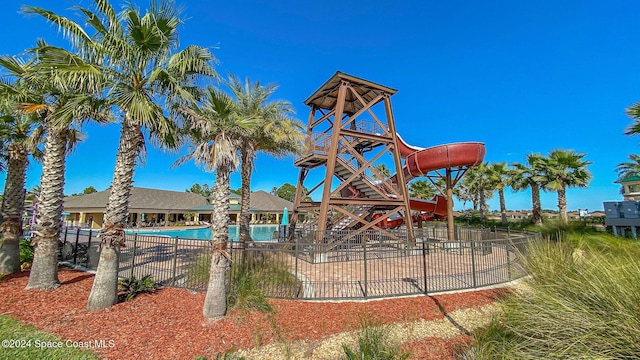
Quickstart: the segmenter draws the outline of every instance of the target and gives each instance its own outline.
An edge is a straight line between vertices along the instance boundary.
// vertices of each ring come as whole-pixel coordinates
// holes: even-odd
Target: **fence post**
[[[90,267],[90,255],[89,257],[91,244],[92,234],[92,229],[89,229],[88,241],[87,250],[87,267]]]
[[[475,242],[477,241],[472,240],[469,242],[471,246],[471,253],[472,267],[473,287],[474,288],[476,288],[476,273],[475,254]]]
[[[228,293],[232,292],[233,282],[233,278],[234,274],[233,272],[234,268],[232,263],[235,251],[234,252],[233,241],[230,246],[227,240],[227,247],[230,260],[228,263],[228,286],[226,286],[227,292]],[[245,257],[247,256],[246,249],[247,251],[246,244],[245,245],[244,252],[240,252],[240,256]],[[235,267],[241,271],[245,271],[244,267],[247,265],[243,264],[240,264],[240,267]],[[207,283],[207,289],[208,287],[208,281]]]
[[[177,236],[175,237],[174,250],[173,268],[172,275],[172,286],[175,286],[176,276],[177,259],[178,243],[179,237]]]
[[[298,255],[299,257],[298,251],[299,245],[297,239],[295,239],[295,234],[294,236],[293,234],[295,243],[294,248],[295,263],[294,268],[295,274],[294,272],[295,279],[295,283],[298,283],[300,280],[300,284],[302,295],[301,297],[304,298],[304,290],[303,285],[298,276]],[[297,297],[296,296],[295,292],[292,297],[293,298]]]
[[[68,227],[65,226],[64,240],[63,243],[66,243],[67,241]]]
[[[80,231],[80,227],[78,227],[76,234],[76,236],[74,248],[74,260],[73,258],[74,265],[77,265],[77,259],[78,247],[78,243]],[[88,248],[87,251],[88,253]]]
[[[422,246],[422,257],[423,267],[424,287],[424,294],[427,294],[427,280],[426,261],[426,255],[425,244],[425,240],[423,237]]]
[[[131,270],[131,277],[134,277],[135,260],[136,252],[137,236],[139,235],[136,233],[134,234],[133,247],[132,253]]]
[[[510,256],[510,252],[509,250],[511,242],[511,238],[508,238],[506,243],[505,246],[506,253],[507,259],[507,264],[508,280],[511,281],[512,279],[511,265]]]
[[[364,298],[366,299],[368,296],[368,289],[367,260],[367,253],[366,249],[367,249],[366,243],[364,244],[363,245],[363,252],[364,272]]]

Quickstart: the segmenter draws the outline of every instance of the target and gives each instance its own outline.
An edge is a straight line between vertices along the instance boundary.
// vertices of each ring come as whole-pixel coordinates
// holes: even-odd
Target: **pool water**
[[[174,237],[186,239],[211,240],[211,228],[202,228],[198,229],[187,229],[158,231],[133,231],[141,235],[150,235]],[[250,232],[251,238],[255,241],[271,241],[274,233],[280,227],[277,225],[250,225]],[[239,236],[239,226],[235,225],[229,227],[229,239],[236,243]]]

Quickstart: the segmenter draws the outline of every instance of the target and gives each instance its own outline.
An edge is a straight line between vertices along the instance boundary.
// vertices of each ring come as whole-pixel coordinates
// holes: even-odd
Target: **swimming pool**
[[[147,231],[141,230],[137,231],[133,231],[130,233],[137,233],[141,235],[148,235],[176,237],[187,239],[210,240],[211,238],[211,229],[207,227],[208,228],[192,229],[182,229],[158,231]],[[278,225],[250,225],[250,232],[251,238],[255,241],[271,241],[274,232],[278,230]],[[229,239],[236,243],[239,236],[239,226],[233,225],[229,227]]]

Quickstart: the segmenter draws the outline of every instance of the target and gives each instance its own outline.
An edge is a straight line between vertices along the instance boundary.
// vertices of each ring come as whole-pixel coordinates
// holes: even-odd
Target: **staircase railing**
[[[376,188],[386,194],[392,193],[392,191],[386,187],[384,183],[368,175],[366,171],[361,173],[361,178],[365,184],[367,184],[370,188],[374,189]],[[352,173],[356,173],[358,170],[350,161],[348,158],[340,154],[338,157],[343,165],[347,167]]]

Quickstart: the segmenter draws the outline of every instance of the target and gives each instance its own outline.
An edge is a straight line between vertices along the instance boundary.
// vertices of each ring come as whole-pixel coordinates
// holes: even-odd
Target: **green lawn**
[[[0,359],[22,359],[73,360],[98,359],[93,353],[87,350],[82,350],[77,346],[84,345],[88,346],[88,343],[79,344],[63,340],[57,336],[40,331],[30,325],[23,324],[16,320],[6,316],[0,316],[0,340],[2,341],[0,351]]]

